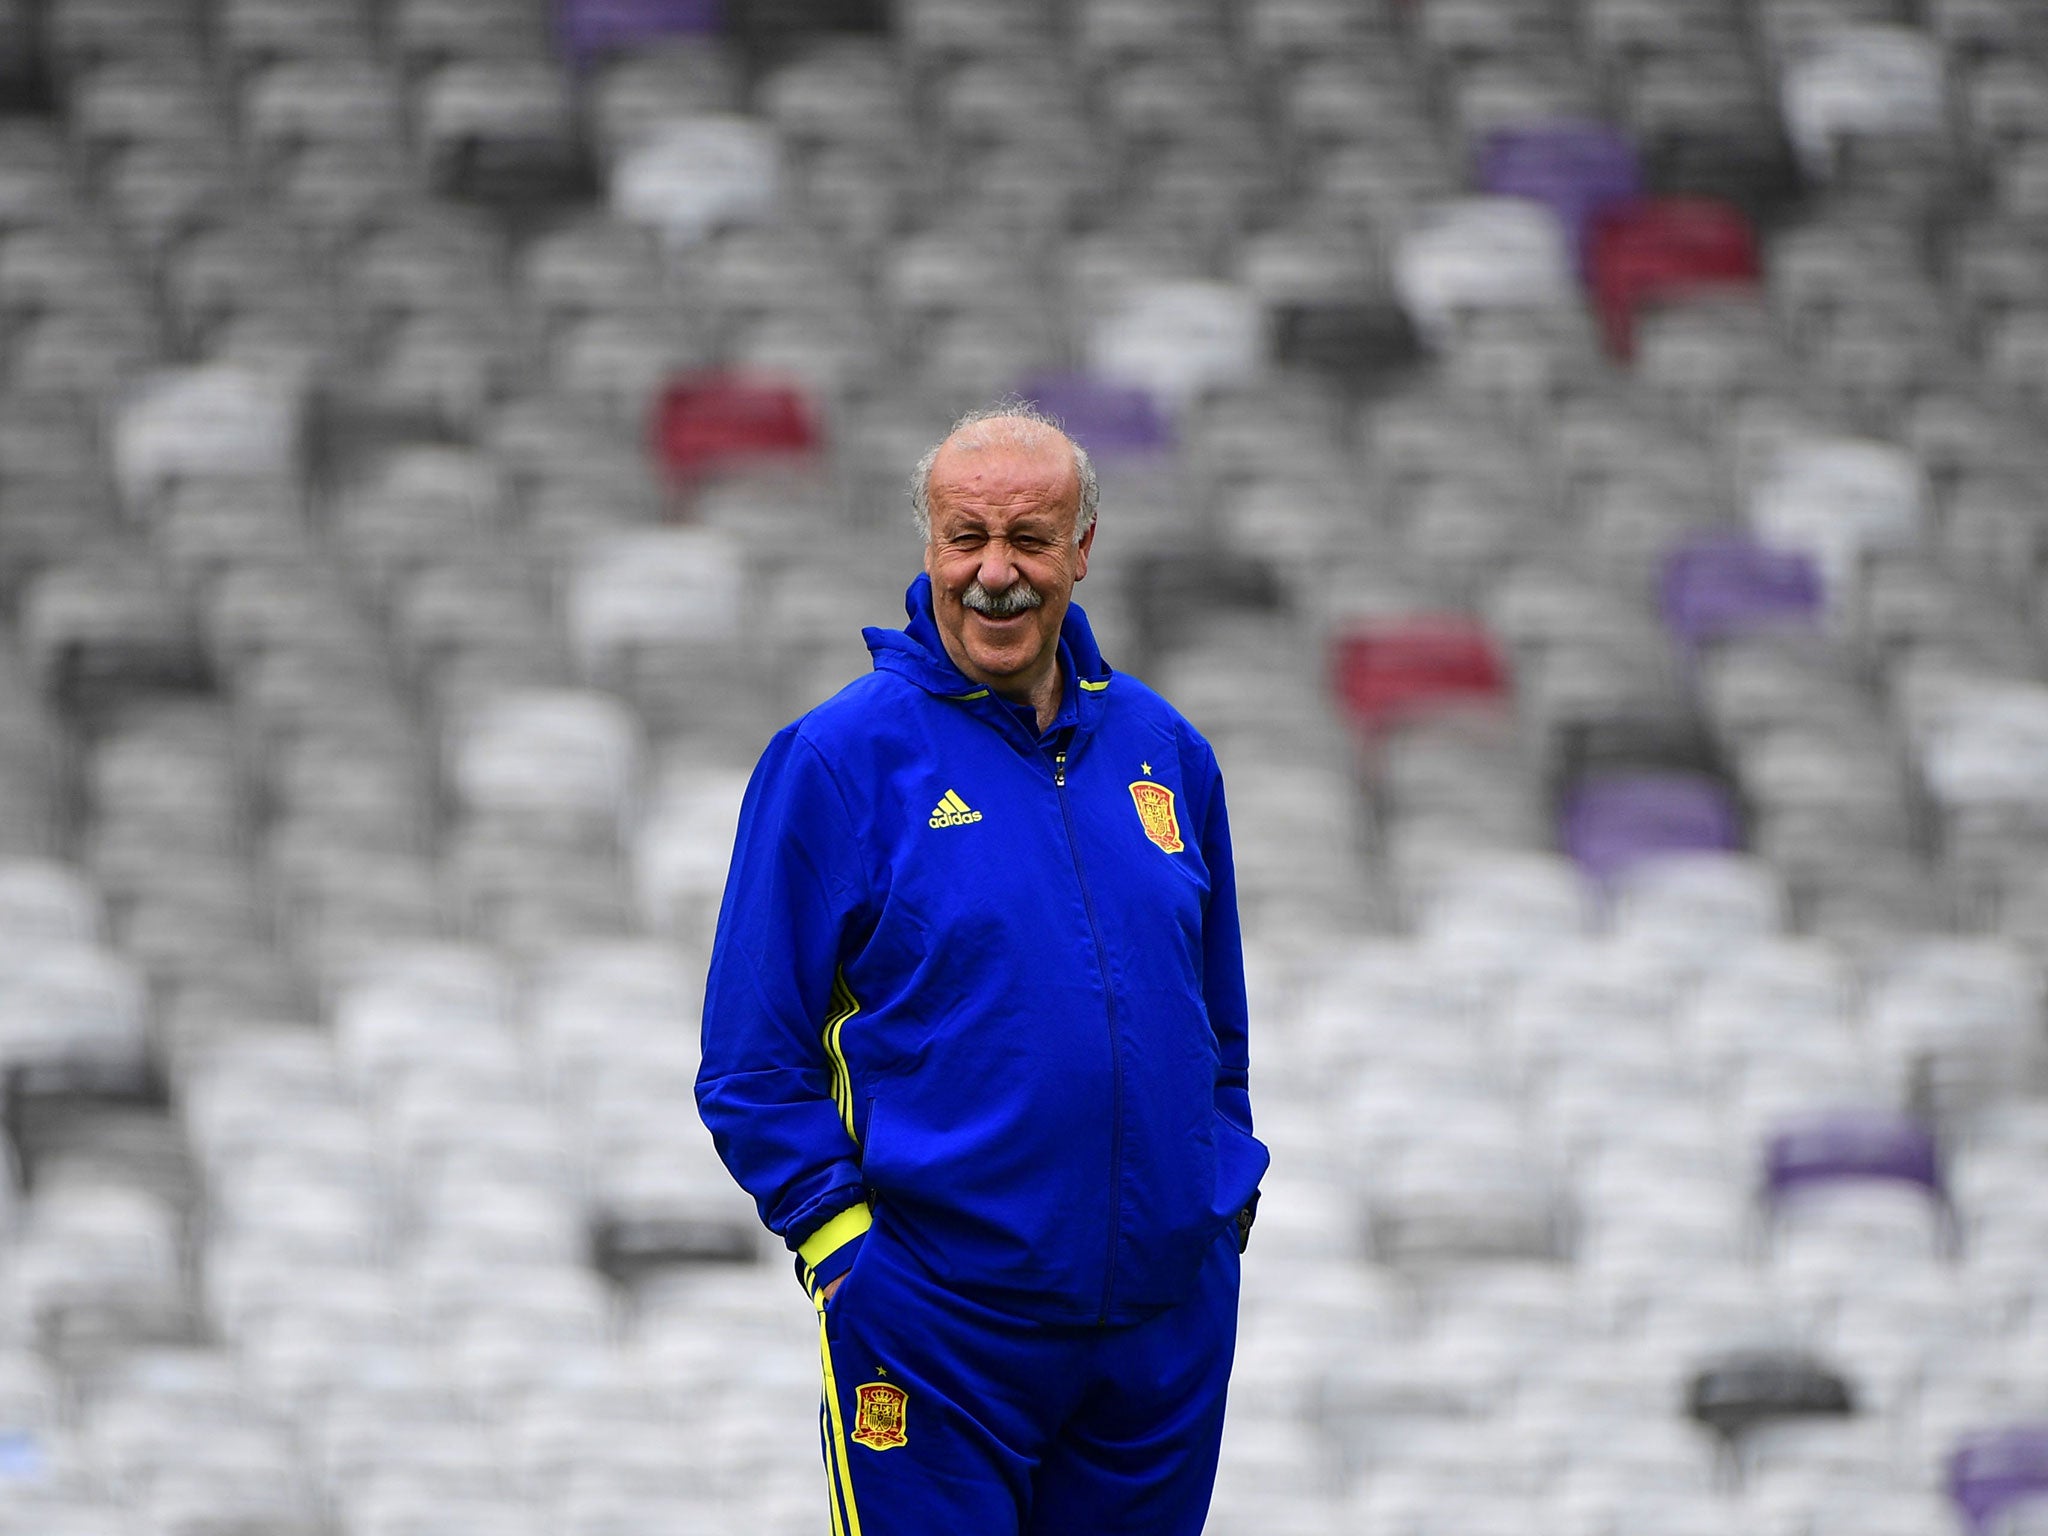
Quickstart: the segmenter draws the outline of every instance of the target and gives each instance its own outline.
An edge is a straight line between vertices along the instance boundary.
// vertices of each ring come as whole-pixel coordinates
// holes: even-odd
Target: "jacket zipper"
[[[1081,891],[1103,989],[1112,1071],[1112,1129],[1106,1262],[1099,1323],[1108,1323],[1112,1301],[1118,1229],[1118,1209],[1121,1178],[1122,1096],[1121,1057],[1114,1000],[1097,912],[1084,870],[1070,802],[1066,789],[1066,753],[1063,749],[1054,756],[1054,782],[1077,879]]]

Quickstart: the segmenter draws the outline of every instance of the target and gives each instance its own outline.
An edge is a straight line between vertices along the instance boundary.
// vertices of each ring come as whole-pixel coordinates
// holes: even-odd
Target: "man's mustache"
[[[1021,578],[999,592],[990,592],[977,580],[961,595],[964,606],[990,618],[1008,618],[1042,606],[1043,598],[1029,582]]]

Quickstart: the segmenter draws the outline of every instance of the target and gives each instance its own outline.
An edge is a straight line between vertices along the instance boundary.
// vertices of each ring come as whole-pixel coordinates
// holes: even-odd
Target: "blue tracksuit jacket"
[[[1255,1192],[1268,1156],[1253,1134],[1247,1086],[1246,1007],[1227,820],[1220,776],[1211,748],[1163,698],[1104,664],[1081,609],[1069,607],[1059,648],[1065,691],[1060,718],[1041,737],[1031,712],[969,682],[946,656],[933,618],[927,577],[910,586],[906,630],[866,630],[875,670],[779,733],[761,758],[745,798],[709,971],[697,1101],[722,1157],[816,1289],[847,1269],[877,1207],[897,1240],[949,1287],[1020,1316],[1049,1322],[1127,1324],[1191,1295],[1206,1252]]]

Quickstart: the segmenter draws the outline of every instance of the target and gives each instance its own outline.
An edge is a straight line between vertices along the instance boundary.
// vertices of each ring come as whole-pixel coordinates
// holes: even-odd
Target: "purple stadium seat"
[[[1734,850],[1742,846],[1740,817],[1731,792],[1721,780],[1703,773],[1673,769],[1599,771],[1576,784],[1568,794],[1560,821],[1560,844],[1592,878],[1609,882],[1646,858],[1675,852]]]
[[[1633,145],[1615,129],[1599,122],[1567,120],[1497,131],[1487,136],[1477,154],[1477,183],[1485,192],[1533,199],[1549,206],[1563,223],[1582,272],[1591,229],[1602,212],[1643,194],[1642,168]]]
[[[1036,375],[1020,386],[1019,394],[1056,418],[1092,457],[1103,460],[1147,456],[1170,448],[1172,435],[1158,402],[1142,387],[1100,379],[1080,372]]]
[[[1936,1145],[1930,1131],[1916,1119],[1885,1110],[1833,1112],[1794,1122],[1772,1134],[1766,1152],[1766,1190],[1773,1201],[1803,1186],[1847,1180],[1889,1180],[1921,1186],[1939,1198],[1944,1192]]]
[[[724,0],[557,0],[557,30],[564,52],[578,62],[609,53],[625,51],[667,38],[716,34],[723,28]]]
[[[1659,599],[1666,627],[1690,651],[1720,639],[1767,631],[1804,630],[1815,627],[1822,612],[1823,589],[1819,568],[1806,554],[1769,547],[1740,532],[1709,533],[1679,544],[1666,556]]]
[[[1988,1530],[2002,1510],[2020,1501],[2048,1497],[2048,1423],[2011,1424],[1964,1435],[1950,1457],[1948,1479],[1949,1495],[1973,1531]]]

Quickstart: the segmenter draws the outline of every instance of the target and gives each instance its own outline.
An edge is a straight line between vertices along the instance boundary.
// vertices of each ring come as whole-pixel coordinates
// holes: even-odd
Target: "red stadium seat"
[[[1508,685],[1507,667],[1493,636],[1480,624],[1461,614],[1406,614],[1396,617],[1355,620],[1339,632],[1333,646],[1334,683],[1340,706],[1355,725],[1372,733],[1450,707],[1504,700]]]
[[[1646,306],[1706,288],[1754,284],[1760,272],[1755,231],[1747,216],[1733,204],[1703,197],[1670,197],[1628,203],[1599,219],[1594,230],[1588,267],[1589,279],[1610,350],[1620,358],[1632,355],[1634,317]]]
[[[652,427],[654,451],[662,471],[671,482],[690,483],[725,470],[809,458],[821,445],[821,436],[811,404],[802,389],[777,379],[723,372],[703,372],[673,379],[658,397]]]

